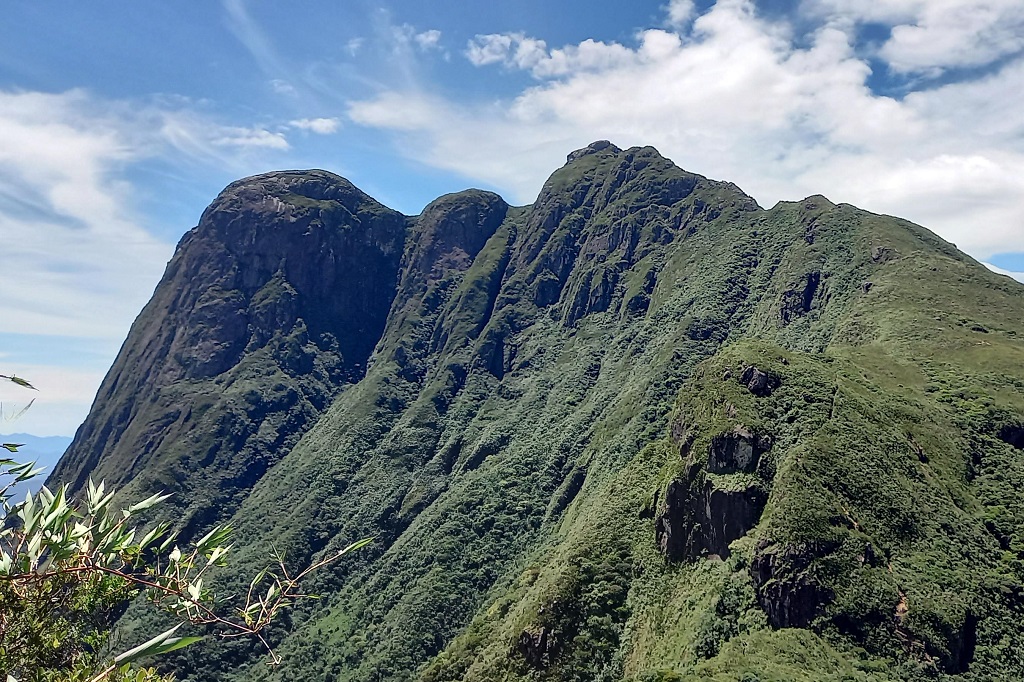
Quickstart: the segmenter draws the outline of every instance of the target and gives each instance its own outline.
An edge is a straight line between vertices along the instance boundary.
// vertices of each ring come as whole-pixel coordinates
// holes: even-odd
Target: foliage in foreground
[[[243,601],[218,596],[208,584],[212,568],[225,565],[231,529],[220,525],[182,550],[168,523],[157,524],[143,534],[139,516],[170,497],[161,493],[116,511],[116,491],[90,482],[83,502],[68,498],[66,485],[53,492],[43,485],[39,493],[15,502],[8,493],[15,486],[40,474],[33,464],[0,457],[0,502],[3,512],[0,534],[0,667],[9,681],[67,682],[117,680],[152,681],[163,679],[152,669],[133,669],[135,661],[180,649],[202,638],[178,634],[185,624],[213,626],[221,638],[257,637],[265,646],[273,664],[280,661],[260,634],[282,611],[304,596],[298,583],[312,572],[370,541],[358,541],[293,575],[278,555],[278,570],[263,569],[253,577]],[[179,623],[142,644],[115,655],[109,635],[116,620],[139,593],[175,617]],[[5,442],[0,447],[16,454],[19,444]],[[32,389],[24,379],[4,376],[7,380]]]

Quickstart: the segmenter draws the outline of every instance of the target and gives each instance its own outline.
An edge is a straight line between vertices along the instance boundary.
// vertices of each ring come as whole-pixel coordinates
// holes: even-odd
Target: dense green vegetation
[[[313,589],[325,596],[271,633],[286,664],[275,670],[252,662],[248,644],[188,648],[173,661],[180,673],[205,679],[446,680],[986,680],[1024,677],[1020,621],[1024,604],[1024,465],[1024,287],[984,268],[922,227],[813,197],[763,210],[734,186],[686,173],[648,147],[623,150],[595,143],[551,176],[533,206],[512,209],[490,193],[472,191],[443,197],[405,224],[404,247],[394,280],[374,280],[391,307],[354,375],[260,478],[232,489],[242,571],[257,566],[273,545],[300,564],[373,534],[377,543],[315,578]],[[217,496],[221,480],[201,467],[180,482],[185,498]],[[277,190],[272,177],[249,181],[299,212],[325,209]],[[186,382],[175,382],[178,403],[197,399]],[[248,229],[257,231],[272,218],[253,214]],[[181,310],[180,324],[188,328],[197,311]],[[307,374],[273,379],[288,388]],[[88,451],[101,462],[114,456],[101,448]]]

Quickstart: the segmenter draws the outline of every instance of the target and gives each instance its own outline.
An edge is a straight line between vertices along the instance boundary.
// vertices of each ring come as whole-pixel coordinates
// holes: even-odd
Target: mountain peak
[[[224,190],[181,244],[152,300],[140,316],[54,479],[80,489],[90,475],[124,486],[126,499],[172,490],[183,538],[228,520],[243,539],[238,574],[256,572],[275,547],[298,565],[312,563],[362,537],[375,536],[373,547],[317,578],[331,606],[307,612],[282,642],[293,678],[448,680],[679,679],[690,672],[734,680],[755,669],[760,679],[817,680],[824,664],[858,679],[916,679],[969,672],[967,679],[1023,679],[1024,665],[1004,652],[1023,649],[1024,567],[1012,560],[1024,545],[1023,457],[1024,287],[985,269],[921,227],[815,196],[762,209],[735,185],[687,172],[649,146],[621,149],[602,139],[570,154],[530,206],[510,207],[496,194],[473,189],[440,197],[411,218],[386,208],[338,176],[322,171],[284,171],[245,178]],[[217,642],[173,665],[189,679],[259,682],[281,679]]]
[[[622,150],[607,140],[598,140],[590,144],[583,148],[574,151],[567,155],[567,164],[585,156],[602,152],[614,154],[620,153]]]

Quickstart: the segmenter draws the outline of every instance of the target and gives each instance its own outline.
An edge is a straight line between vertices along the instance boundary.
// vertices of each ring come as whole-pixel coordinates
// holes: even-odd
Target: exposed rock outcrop
[[[516,645],[516,649],[529,666],[538,669],[547,668],[557,653],[557,644],[553,634],[546,626],[540,626],[534,629],[526,629],[521,632]]]
[[[699,476],[697,481],[675,480],[667,486],[659,515],[655,523],[656,540],[663,554],[670,560],[692,560],[709,554],[725,558],[730,554],[729,546],[731,542],[743,536],[757,525],[763,511],[767,496],[759,486],[740,487],[734,490],[718,487],[713,480]]]
[[[739,381],[745,385],[750,392],[759,397],[764,397],[768,395],[779,386],[780,380],[778,377],[765,372],[755,366],[747,366],[739,376]]]
[[[771,438],[764,435],[757,435],[745,427],[738,426],[729,432],[717,435],[712,438],[706,462],[706,470],[711,473],[720,474],[729,474],[741,472],[752,473],[756,470],[761,455],[768,451],[771,446]]]
[[[775,628],[808,627],[822,614],[835,595],[830,588],[823,586],[810,569],[814,560],[834,550],[834,546],[818,544],[759,547],[750,567],[750,572],[760,605],[768,616],[769,623]]]
[[[50,479],[69,483],[72,494],[84,487],[87,478],[103,479],[136,495],[161,490],[179,493],[177,519],[187,535],[233,512],[240,498],[300,437],[344,386],[360,379],[385,324],[392,301],[407,228],[405,217],[380,205],[341,177],[321,171],[271,173],[241,180],[228,186],[203,214],[198,226],[183,237],[152,299],[139,316],[98,393],[92,411]]]

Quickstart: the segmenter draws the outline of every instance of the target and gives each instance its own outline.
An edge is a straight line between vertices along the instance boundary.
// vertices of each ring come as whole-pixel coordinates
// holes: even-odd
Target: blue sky
[[[179,239],[223,186],[238,177],[279,168],[324,168],[341,174],[386,204],[413,215],[435,196],[472,186],[493,189],[513,203],[528,203],[568,152],[601,138],[624,146],[650,144],[688,170],[737,183],[765,206],[814,194],[922,223],[980,260],[1024,280],[1024,6],[1019,0],[688,0],[625,2],[520,0],[499,3],[326,1],[295,3],[238,0],[192,3],[57,1],[10,4],[0,25],[0,230],[7,258],[0,276],[0,372],[29,376],[41,389],[31,410],[1,430],[70,435],[83,418],[101,379]],[[8,415],[26,403],[26,393],[6,387],[0,395],[0,411]]]

